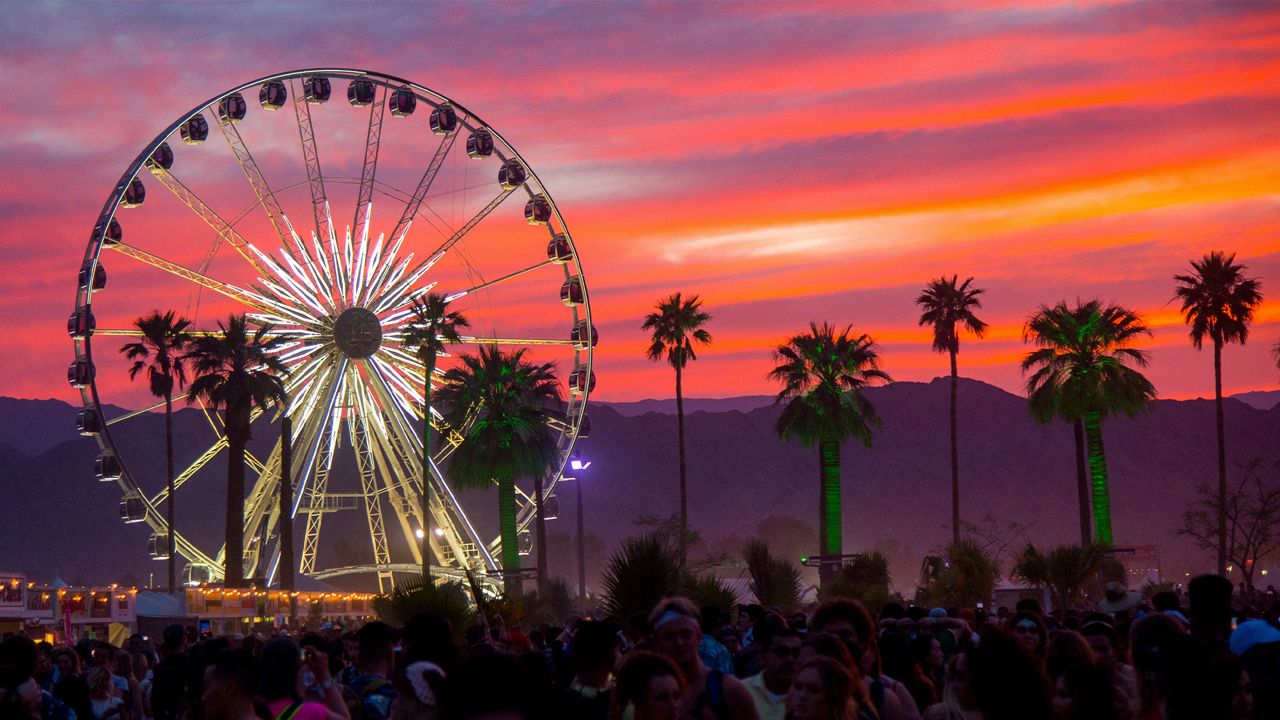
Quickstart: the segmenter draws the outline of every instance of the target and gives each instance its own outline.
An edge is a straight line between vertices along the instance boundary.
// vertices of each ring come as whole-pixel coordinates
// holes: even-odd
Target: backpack
[[[345,685],[341,686],[343,698],[352,720],[386,720],[386,716],[371,718],[365,710],[365,700],[371,696],[389,687],[391,683],[387,678],[377,677],[368,683],[363,689],[358,692],[349,686]]]

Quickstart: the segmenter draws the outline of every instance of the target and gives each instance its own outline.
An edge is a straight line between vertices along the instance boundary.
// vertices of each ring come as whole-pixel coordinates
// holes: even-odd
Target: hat
[[[1098,608],[1104,612],[1115,614],[1129,610],[1139,605],[1142,601],[1142,594],[1137,591],[1127,591],[1125,585],[1120,582],[1113,581],[1106,584],[1105,598],[1098,603]]]
[[[522,631],[517,629],[509,632],[504,641],[507,645],[524,649],[532,649],[532,643],[528,636]]]
[[[1228,643],[1231,651],[1238,655],[1242,655],[1255,645],[1280,642],[1280,629],[1276,628],[1264,620],[1254,619],[1241,622],[1230,636]]]
[[[930,618],[935,618],[935,619],[947,617],[947,613],[945,609],[940,607],[935,607],[930,610],[928,614]]]

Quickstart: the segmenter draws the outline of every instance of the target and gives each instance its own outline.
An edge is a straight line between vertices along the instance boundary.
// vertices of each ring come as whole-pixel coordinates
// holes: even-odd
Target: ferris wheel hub
[[[334,322],[333,331],[335,343],[340,351],[347,357],[353,359],[364,359],[373,356],[381,346],[382,330],[378,317],[371,311],[363,307],[351,307],[339,314]]]

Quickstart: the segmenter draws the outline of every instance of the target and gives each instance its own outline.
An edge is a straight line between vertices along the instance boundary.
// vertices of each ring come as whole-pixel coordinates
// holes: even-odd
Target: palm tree
[[[461,313],[448,311],[448,300],[441,294],[429,293],[423,300],[414,299],[411,306],[412,318],[403,335],[402,346],[413,349],[417,358],[423,363],[424,375],[423,389],[422,466],[422,490],[420,496],[420,508],[423,520],[423,532],[421,553],[424,578],[430,578],[431,554],[430,548],[431,526],[430,504],[431,486],[429,441],[430,433],[431,379],[435,372],[437,358],[444,350],[444,343],[457,343],[462,340],[458,329],[469,326],[469,322]]]
[[[811,322],[809,332],[795,336],[774,351],[775,366],[768,375],[785,386],[775,399],[775,405],[789,399],[776,424],[776,431],[783,440],[799,440],[805,448],[817,444],[819,452],[820,507],[819,517],[820,581],[825,581],[835,575],[842,552],[840,446],[846,439],[857,438],[867,447],[871,447],[873,430],[881,424],[875,409],[861,391],[875,382],[890,382],[891,378],[879,368],[878,347],[867,334],[851,336],[851,326],[838,331],[828,323],[820,325]]]
[[[225,324],[219,320],[219,333],[194,338],[185,357],[195,377],[190,386],[187,403],[192,404],[202,399],[216,410],[223,407],[225,432],[228,444],[228,484],[225,522],[224,583],[231,588],[243,583],[243,508],[245,485],[245,452],[247,443],[251,438],[251,415],[254,407],[264,408],[272,403],[282,407],[287,398],[283,377],[290,371],[273,353],[284,340],[274,335],[272,326],[264,323],[251,333],[244,315],[232,315]]]
[[[1157,396],[1154,386],[1139,372],[1125,364],[1148,365],[1147,353],[1127,346],[1138,336],[1152,334],[1136,314],[1124,308],[1093,300],[1070,309],[1064,301],[1051,308],[1046,305],[1029,318],[1024,330],[1024,341],[1033,342],[1041,348],[1028,354],[1021,363],[1023,373],[1034,370],[1026,384],[1032,414],[1042,423],[1058,417],[1083,419],[1090,468],[1095,539],[1099,545],[1110,546],[1113,541],[1106,463],[1101,429],[1103,417],[1118,411],[1133,416]]]
[[[1213,342],[1214,354],[1215,401],[1218,457],[1219,536],[1217,572],[1225,575],[1227,541],[1225,512],[1226,502],[1226,463],[1221,370],[1221,352],[1224,344],[1235,342],[1244,345],[1256,306],[1262,302],[1259,280],[1243,277],[1245,266],[1236,264],[1234,254],[1227,255],[1219,251],[1207,253],[1200,261],[1190,261],[1194,274],[1173,276],[1180,285],[1175,289],[1175,299],[1181,300],[1185,322],[1191,326],[1190,337],[1194,346],[1201,349],[1206,336]]]
[[[135,319],[134,324],[140,339],[125,344],[119,349],[132,364],[129,370],[129,379],[134,380],[145,370],[151,395],[164,399],[167,472],[168,576],[168,589],[171,594],[177,590],[176,563],[175,489],[174,485],[175,471],[173,454],[172,403],[174,389],[183,387],[186,383],[185,363],[182,354],[191,340],[187,331],[191,324],[190,320],[179,317],[171,310],[162,315],[156,310],[150,315]]]
[[[500,534],[505,587],[509,597],[521,597],[520,566],[516,519],[516,478],[523,476],[533,477],[537,532],[539,588],[546,582],[546,557],[542,482],[549,469],[560,460],[557,438],[548,423],[562,399],[553,363],[536,365],[526,360],[524,348],[508,354],[492,346],[481,348],[478,355],[461,355],[460,365],[446,372],[437,394],[447,422],[462,432],[465,441],[453,452],[448,469],[449,478],[460,487],[486,487],[495,482],[498,486]]]
[[[1050,589],[1056,608],[1066,609],[1077,607],[1087,586],[1099,573],[1107,556],[1105,549],[1091,543],[1079,545],[1061,545],[1051,548],[1048,553],[1043,553],[1029,543],[1016,560],[1012,569],[1012,575],[1037,588],[1046,587]]]
[[[970,287],[973,277],[967,278],[964,283],[957,285],[958,276],[954,275],[949,281],[945,276],[931,281],[915,302],[922,308],[919,325],[931,325],[933,329],[933,349],[937,352],[949,352],[951,377],[950,390],[950,418],[952,517],[953,543],[959,543],[960,536],[958,448],[957,429],[957,355],[959,351],[958,323],[962,323],[977,338],[981,339],[987,325],[974,314],[974,310],[982,306],[979,297],[985,290]]]
[[[677,409],[680,507],[680,533],[679,546],[682,568],[686,560],[688,531],[687,500],[687,478],[682,383],[683,371],[689,361],[698,359],[694,349],[695,343],[707,347],[712,341],[711,334],[704,327],[713,317],[702,310],[699,295],[694,295],[686,299],[678,292],[656,303],[654,312],[647,315],[641,329],[651,331],[651,342],[646,354],[651,361],[658,361],[665,358],[675,370],[676,405]]]

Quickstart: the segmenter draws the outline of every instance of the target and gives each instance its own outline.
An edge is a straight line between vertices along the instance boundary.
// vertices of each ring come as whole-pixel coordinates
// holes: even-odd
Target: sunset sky
[[[64,378],[73,351],[64,329],[85,244],[110,187],[147,142],[185,111],[230,87],[273,72],[306,67],[361,67],[411,79],[459,101],[500,131],[542,177],[577,241],[600,334],[597,399],[628,400],[672,395],[670,370],[645,360],[641,320],[657,298],[676,290],[703,296],[715,341],[686,376],[688,396],[717,397],[769,393],[770,349],[814,320],[846,324],[879,340],[885,369],[896,379],[926,381],[946,372],[946,359],[933,353],[913,300],[930,278],[958,273],[986,289],[982,317],[992,325],[985,341],[962,340],[961,374],[1021,392],[1022,322],[1039,304],[1098,297],[1139,311],[1153,329],[1149,375],[1164,398],[1212,396],[1212,354],[1192,349],[1173,296],[1173,276],[1210,249],[1235,252],[1266,295],[1247,344],[1224,353],[1224,391],[1275,390],[1280,379],[1272,349],[1280,339],[1280,3],[969,2],[807,3],[379,3],[181,4],[150,3],[53,3],[4,5],[0,117],[0,274],[6,290],[0,294],[0,395],[77,400]],[[151,300],[138,294],[136,315],[152,310]]]

